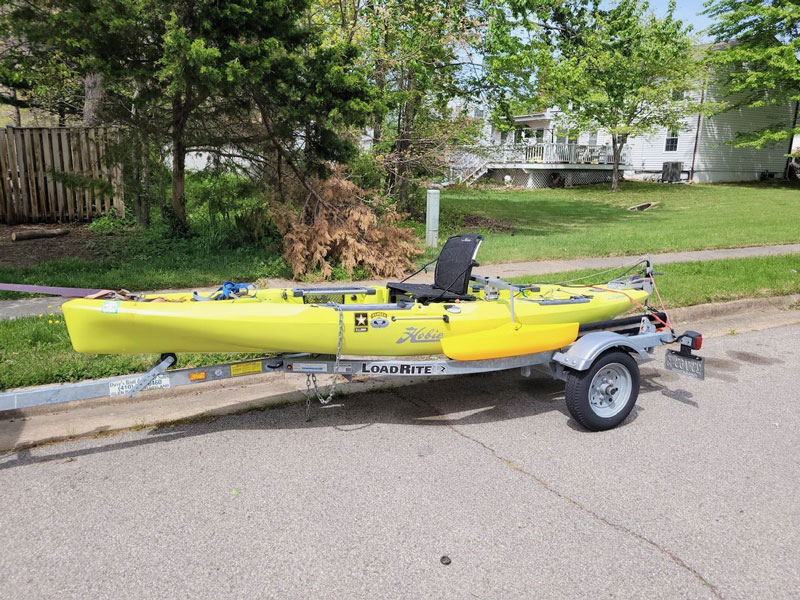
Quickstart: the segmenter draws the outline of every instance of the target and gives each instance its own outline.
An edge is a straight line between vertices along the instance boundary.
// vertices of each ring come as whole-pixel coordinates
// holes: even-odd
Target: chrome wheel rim
[[[611,363],[604,366],[596,373],[591,382],[589,390],[589,403],[593,412],[601,418],[609,418],[618,414],[627,404],[631,394],[632,386],[632,378],[628,369],[619,363]]]

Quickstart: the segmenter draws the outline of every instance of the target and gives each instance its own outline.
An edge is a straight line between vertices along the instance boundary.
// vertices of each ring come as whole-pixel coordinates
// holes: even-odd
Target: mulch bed
[[[509,224],[492,218],[475,215],[465,215],[463,218],[463,226],[470,229],[481,230],[487,230],[493,233],[513,233],[513,227]]]
[[[92,259],[99,258],[97,253],[87,248],[87,241],[91,238],[87,224],[46,224],[9,226],[0,224],[0,267],[25,267],[34,266],[43,262],[59,258],[72,257],[78,257]],[[70,233],[66,236],[11,242],[11,233],[33,228],[38,229],[69,229]]]

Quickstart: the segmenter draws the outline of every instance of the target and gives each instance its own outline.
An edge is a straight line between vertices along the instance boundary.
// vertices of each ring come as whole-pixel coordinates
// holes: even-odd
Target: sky
[[[682,0],[676,0],[676,16],[683,21],[692,25],[696,34],[700,34],[710,23],[709,17],[702,15],[698,15],[704,8],[702,1]],[[650,0],[650,7],[660,16],[665,14],[670,0]]]

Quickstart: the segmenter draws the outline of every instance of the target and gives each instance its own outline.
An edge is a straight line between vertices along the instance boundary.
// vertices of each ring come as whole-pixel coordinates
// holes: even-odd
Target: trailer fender
[[[653,359],[648,354],[653,346],[665,343],[669,335],[661,332],[643,333],[637,335],[627,336],[612,331],[601,331],[590,333],[582,337],[573,344],[564,352],[556,352],[551,359],[557,365],[579,371],[586,371],[600,355],[610,349],[617,348],[637,355],[642,363]]]

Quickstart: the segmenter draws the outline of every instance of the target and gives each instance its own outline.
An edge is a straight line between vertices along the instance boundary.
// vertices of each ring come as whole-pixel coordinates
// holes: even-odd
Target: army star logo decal
[[[358,312],[354,314],[354,325],[355,323],[354,332],[367,332],[369,328],[368,315],[366,312]]]

